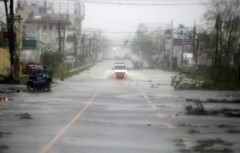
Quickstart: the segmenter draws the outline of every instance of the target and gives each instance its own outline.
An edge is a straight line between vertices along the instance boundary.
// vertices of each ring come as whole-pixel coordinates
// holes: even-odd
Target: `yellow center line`
[[[164,124],[163,122],[164,126],[165,126],[169,129],[174,129],[175,127],[171,124],[165,122]]]
[[[157,110],[157,106],[153,104],[152,100],[150,99],[148,95],[145,95],[145,93],[141,91],[140,90],[141,93],[144,97],[146,101],[151,107],[153,110]]]
[[[153,110],[157,110],[157,107],[153,104],[150,102],[148,102],[151,107]]]
[[[194,147],[193,146],[192,142],[191,142],[187,140],[185,140],[184,143],[186,146],[187,147],[192,148],[190,147]]]
[[[146,103],[148,103],[155,112],[157,110],[157,106],[152,103],[152,100],[150,100],[149,96],[145,94],[142,90],[139,90],[139,91],[143,96],[145,99]],[[167,123],[163,121],[163,125],[169,129],[174,129],[175,127],[171,124]],[[157,117],[162,119],[163,117],[163,115],[159,113],[156,113]]]
[[[55,135],[43,148],[40,152],[41,153],[48,153],[49,151],[58,140],[62,137],[64,133],[66,133],[67,130],[80,118],[86,110],[91,104],[96,97],[99,93],[100,89],[98,89],[94,95],[86,102],[84,106],[70,121]]]
[[[163,118],[163,115],[159,113],[157,113],[157,117],[159,118]]]

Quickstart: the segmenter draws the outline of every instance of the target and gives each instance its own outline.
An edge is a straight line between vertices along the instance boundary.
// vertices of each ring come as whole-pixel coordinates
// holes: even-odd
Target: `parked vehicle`
[[[41,63],[35,62],[31,62],[29,63],[25,66],[25,70],[24,73],[30,75],[32,74],[33,70],[33,69],[37,68],[41,68],[43,67],[39,64]]]
[[[43,68],[39,67],[34,69],[33,70],[33,71],[31,75],[29,76],[27,84],[27,88],[29,91],[33,91],[38,90],[36,91],[45,90],[49,90],[47,91],[51,90],[52,79],[49,75],[47,68]]]

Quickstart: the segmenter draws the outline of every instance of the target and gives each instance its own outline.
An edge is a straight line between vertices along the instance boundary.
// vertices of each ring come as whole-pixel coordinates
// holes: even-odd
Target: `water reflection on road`
[[[220,115],[215,116],[203,115],[186,115],[185,106],[195,103],[187,101],[185,99],[198,99],[202,100],[211,99],[234,99],[239,98],[239,92],[215,91],[205,91],[201,90],[189,91],[177,91],[172,88],[170,84],[171,76],[175,75],[175,72],[170,72],[154,69],[134,69],[129,61],[120,61],[108,60],[97,63],[91,68],[81,73],[56,84],[54,86],[51,92],[35,93],[22,92],[11,96],[16,100],[0,105],[0,131],[12,132],[12,135],[0,139],[1,144],[6,144],[10,148],[3,151],[10,153],[16,152],[20,153],[33,152],[49,152],[53,153],[76,152],[93,153],[97,152],[104,153],[108,152],[121,153],[157,153],[161,152],[168,153],[177,153],[182,150],[193,151],[193,146],[197,145],[198,140],[214,139],[218,138],[227,142],[231,142],[234,144],[230,146],[218,145],[220,149],[226,147],[236,152],[240,151],[238,146],[239,138],[238,133],[234,134],[228,133],[226,128],[219,128],[220,125],[224,125],[234,132],[240,130],[240,124],[237,118],[230,118]],[[125,80],[116,80],[112,79],[112,67],[115,62],[124,62],[128,64],[129,68],[129,77]],[[239,108],[239,104],[235,103],[228,104],[222,103],[204,103],[206,109],[220,108],[224,107]],[[29,112],[34,118],[30,120],[19,120],[15,115],[23,112]]]

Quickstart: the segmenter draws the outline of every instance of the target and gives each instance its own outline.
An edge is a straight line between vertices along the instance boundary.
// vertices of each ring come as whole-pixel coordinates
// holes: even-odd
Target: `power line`
[[[100,1],[102,2],[98,1],[84,0],[82,1],[85,3],[101,4],[116,5],[125,5],[140,6],[174,6],[189,5],[202,5],[209,4],[209,2],[201,2],[191,3],[193,2],[189,3],[145,3],[133,2],[135,3],[129,2],[112,2]]]
[[[97,18],[92,16],[86,15],[87,17],[94,18],[100,21],[113,24],[124,26],[128,27],[132,27],[132,26],[120,23],[119,23],[112,21],[99,18]]]
[[[101,31],[101,33],[105,33],[109,34],[113,33],[111,34],[123,34],[132,33],[136,33],[137,31],[138,30],[134,31],[108,31],[110,32],[107,31],[103,32],[105,31]],[[146,32],[152,33],[150,32],[159,32],[168,30],[171,28],[167,29],[153,29]],[[199,25],[195,25],[198,26],[203,26],[208,24],[197,24]],[[186,28],[192,28],[195,26],[189,26],[187,27],[183,27]],[[82,31],[85,32],[90,32],[94,33],[96,31]],[[179,29],[178,26],[177,28],[173,28],[173,30],[175,30]],[[208,28],[210,28],[209,26]]]
[[[159,2],[163,2],[163,1],[167,2],[172,1],[178,2],[181,1],[179,2],[186,1],[192,1],[190,2],[195,1],[199,1],[197,2],[202,1],[204,0],[99,0],[97,1],[112,1],[125,2],[123,1],[132,2],[130,1],[134,2],[132,1],[141,2],[145,2],[143,1],[148,2],[155,1]],[[205,0],[206,1],[211,1],[209,0]]]

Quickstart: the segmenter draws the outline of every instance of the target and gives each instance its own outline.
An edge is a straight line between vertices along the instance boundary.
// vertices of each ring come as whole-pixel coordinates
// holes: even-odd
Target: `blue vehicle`
[[[32,74],[29,76],[27,84],[27,88],[29,91],[33,91],[37,90],[38,91],[42,90],[46,90],[50,91],[51,89],[52,79],[49,75],[48,70],[46,67],[40,67],[33,69]]]

